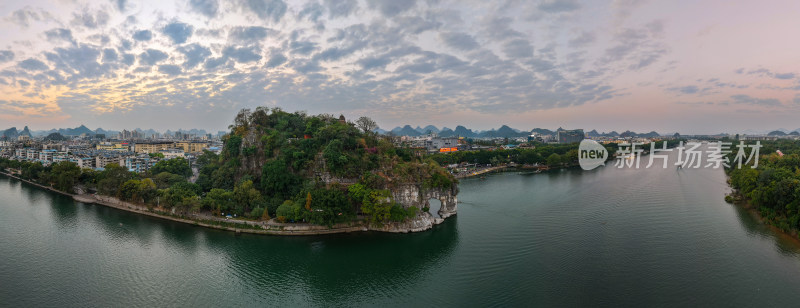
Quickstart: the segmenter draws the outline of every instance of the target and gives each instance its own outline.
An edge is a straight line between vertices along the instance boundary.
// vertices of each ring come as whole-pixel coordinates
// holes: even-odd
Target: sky
[[[136,128],[225,130],[240,109],[264,106],[317,114],[343,114],[351,120],[366,114],[385,129],[405,125],[466,126],[480,131],[505,125],[526,130],[537,127],[674,132],[689,134],[800,129],[800,17],[800,1],[765,1],[529,0],[481,1],[408,0],[230,0],[132,0],[62,1],[13,0],[0,2],[0,129],[27,126],[34,130],[79,126],[119,130]]]

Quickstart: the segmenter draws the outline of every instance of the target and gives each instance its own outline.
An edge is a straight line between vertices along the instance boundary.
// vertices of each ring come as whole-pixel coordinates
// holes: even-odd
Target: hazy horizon
[[[283,1],[279,0],[226,1],[207,0],[169,1],[122,0],[93,2],[33,1],[0,3],[0,128],[31,126],[34,131],[85,125],[114,131],[139,127],[156,129],[201,128],[211,131],[225,130],[240,109],[264,106],[318,113],[344,114],[349,120],[365,115],[375,119],[384,130],[405,125],[463,126],[484,131],[505,124],[518,129],[565,127],[602,131],[673,132],[692,134],[797,129],[796,119],[800,114],[800,64],[796,60],[800,46],[793,37],[800,24],[796,16],[800,3],[793,1],[670,1],[619,0],[594,2],[567,0],[473,2],[360,0]]]

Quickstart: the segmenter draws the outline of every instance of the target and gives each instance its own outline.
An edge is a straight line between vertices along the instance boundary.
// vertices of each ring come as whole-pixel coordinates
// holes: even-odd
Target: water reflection
[[[363,233],[308,237],[267,237],[252,235],[242,235],[232,243],[229,234],[209,234],[208,245],[216,249],[227,251],[231,269],[238,275],[247,278],[249,292],[265,299],[269,297],[269,289],[278,286],[289,294],[291,290],[301,291],[318,304],[340,303],[345,304],[379,297],[384,298],[394,291],[383,289],[389,286],[405,285],[433,273],[445,261],[458,243],[457,218],[453,217],[429,232],[410,234]]]
[[[72,198],[67,196],[55,194],[56,195],[52,195],[51,208],[50,212],[54,221],[58,224],[58,229],[68,230],[72,231],[77,227],[79,223],[77,206],[80,205],[73,201]],[[34,190],[38,188],[32,188],[28,190]]]
[[[776,250],[782,254],[788,256],[796,256],[800,255],[800,240],[792,236],[781,232],[775,228],[765,224],[753,213],[742,204],[734,204],[736,205],[731,205],[736,211],[739,221],[746,231],[749,236],[767,239],[774,243]]]

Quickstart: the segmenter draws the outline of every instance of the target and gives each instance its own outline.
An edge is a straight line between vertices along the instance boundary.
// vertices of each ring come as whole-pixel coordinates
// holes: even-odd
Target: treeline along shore
[[[726,201],[740,204],[755,210],[763,221],[776,227],[786,233],[796,237],[800,237],[800,182],[800,141],[780,139],[772,141],[760,141],[761,146],[756,167],[754,158],[739,168],[738,164],[734,164],[725,170],[728,176],[728,183],[734,191],[725,197]],[[735,147],[728,157],[732,163],[738,152]],[[727,140],[735,144],[739,143],[735,140]],[[747,142],[751,144],[755,142]]]

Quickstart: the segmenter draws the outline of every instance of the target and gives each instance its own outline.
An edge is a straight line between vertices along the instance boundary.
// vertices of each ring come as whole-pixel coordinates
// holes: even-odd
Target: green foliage
[[[374,225],[380,225],[388,221],[391,217],[391,210],[394,204],[391,199],[391,193],[387,190],[368,190],[363,197],[361,204],[361,212],[367,216],[367,221]]]
[[[328,145],[323,152],[323,156],[325,159],[330,172],[333,174],[340,175],[344,173],[346,165],[348,164],[348,156],[343,153],[343,143],[339,140],[332,140]]]
[[[343,191],[336,189],[321,189],[314,189],[308,192],[311,198],[306,200],[311,200],[310,206],[311,210],[307,216],[308,221],[315,224],[332,226],[334,223],[346,221],[350,220],[355,217],[355,213],[351,204]]]
[[[160,202],[162,206],[169,207],[175,207],[181,210],[185,211],[198,208],[202,205],[198,196],[200,189],[198,185],[186,182],[180,182],[166,189],[159,190]]]
[[[292,216],[292,207],[294,203],[294,202],[290,200],[287,200],[279,206],[276,211],[276,216],[280,216],[287,217]]]
[[[274,213],[288,221],[305,221],[326,226],[355,219],[360,207],[373,224],[402,220],[417,214],[417,209],[405,210],[391,200],[390,188],[397,183],[417,183],[429,188],[450,188],[456,181],[451,175],[439,166],[440,160],[430,160],[423,163],[414,150],[395,148],[392,140],[372,133],[374,122],[364,116],[357,121],[359,127],[326,114],[309,116],[301,112],[289,113],[277,108],[260,107],[252,111],[245,109],[238,113],[228,135],[223,138],[224,146],[220,155],[205,150],[195,162],[199,174],[195,185],[186,181],[192,174],[191,164],[185,159],[160,160],[147,174],[139,175],[114,164],[109,164],[104,171],[80,170],[73,163],[60,163],[46,168],[41,163],[20,162],[0,159],[0,168],[11,168],[21,170],[21,178],[52,184],[57,189],[68,191],[77,185],[94,188],[101,194],[118,197],[124,200],[160,206],[186,212],[203,210],[218,214],[229,213],[265,219]],[[319,176],[325,170],[345,181],[359,178],[359,183],[348,189],[322,182]],[[164,157],[161,153],[150,157]]]
[[[235,202],[234,209],[237,214],[242,215],[261,205],[262,205],[262,197],[260,192],[254,188],[253,182],[250,180],[246,180],[235,186],[233,193],[233,198]]]
[[[142,180],[134,179],[129,180],[122,184],[119,190],[119,196],[122,200],[146,203],[150,202],[153,198],[157,196],[157,191],[155,183],[151,179],[147,178]]]
[[[506,163],[513,162],[521,164],[547,164],[547,158],[555,153],[559,155],[559,163],[571,163],[577,161],[578,154],[577,150],[578,144],[538,144],[533,148],[498,149],[490,151],[462,151],[447,153],[435,153],[437,154],[427,155],[441,165],[445,165],[465,162],[466,163],[491,164]],[[605,146],[610,153],[616,152],[616,145],[610,144]],[[568,159],[562,161],[563,156]]]
[[[739,196],[746,197],[750,203],[760,209],[763,217],[769,222],[786,231],[800,229],[800,143],[795,141],[780,140],[776,141],[761,141],[763,148],[759,151],[763,154],[759,159],[758,168],[752,168],[753,162],[740,168],[735,164],[726,170],[729,176],[729,182],[731,186]],[[779,149],[786,155],[781,157],[774,152]],[[731,161],[736,153],[736,149],[728,156]]]
[[[178,183],[182,182],[186,182],[185,178],[179,175],[166,172],[161,172],[156,175],[153,178],[154,183],[156,184],[157,188],[162,189],[168,188]]]
[[[188,178],[192,175],[192,171],[189,163],[187,159],[181,158],[173,158],[175,159],[163,160],[156,163],[150,170],[150,174],[158,174],[164,172],[175,174]]]
[[[241,143],[242,143],[242,137],[234,134],[229,135],[224,145],[224,152],[230,157],[235,157],[239,155]]]
[[[560,165],[562,162],[561,156],[559,154],[553,153],[552,154],[548,156],[546,162],[548,166],[554,167]]]
[[[234,206],[234,196],[232,191],[218,188],[214,188],[209,191],[202,200],[202,205],[204,209],[210,210],[218,214],[225,212],[229,212]]]
[[[301,188],[301,179],[293,173],[289,171],[283,158],[267,162],[263,167],[261,181],[263,190],[267,195],[279,197],[282,200],[288,199],[298,193]]]
[[[432,172],[430,176],[425,182],[425,187],[432,188],[450,188],[454,184],[455,180],[454,178],[441,169],[439,169]]]
[[[418,209],[413,206],[408,209],[405,209],[400,205],[396,203],[391,206],[390,212],[390,220],[396,222],[401,222],[408,218],[412,218],[416,216]]]
[[[67,192],[72,193],[74,185],[78,182],[81,172],[80,168],[74,162],[62,161],[52,165],[49,173],[50,181],[56,189]]]
[[[100,179],[97,185],[98,191],[102,194],[113,196],[119,196],[118,192],[123,183],[138,176],[134,173],[130,173],[127,169],[116,164],[109,164],[105,166],[104,171],[100,172],[99,177]]]

